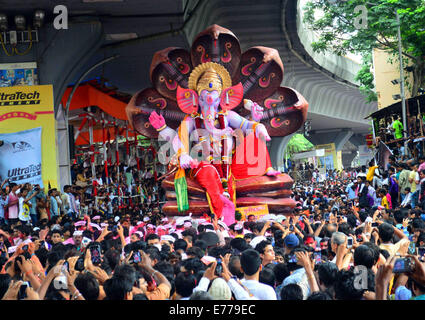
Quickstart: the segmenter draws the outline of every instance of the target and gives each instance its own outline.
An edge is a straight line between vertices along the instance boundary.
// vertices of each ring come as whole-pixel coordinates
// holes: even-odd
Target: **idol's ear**
[[[222,91],[221,96],[220,104],[221,108],[225,111],[230,110],[234,108],[239,105],[242,100],[243,96],[243,87],[241,83],[238,83],[237,85],[230,87],[229,87]]]
[[[186,113],[187,114],[191,114],[198,111],[198,96],[196,92],[194,90],[182,88],[183,87],[178,86],[176,95],[177,101],[177,103],[182,112]]]

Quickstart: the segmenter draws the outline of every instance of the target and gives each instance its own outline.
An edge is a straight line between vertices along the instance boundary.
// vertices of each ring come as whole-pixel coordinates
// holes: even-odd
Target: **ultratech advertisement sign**
[[[9,177],[10,181],[17,182],[28,182],[35,181],[37,174],[41,174],[41,179],[37,184],[48,186],[49,181],[52,187],[58,187],[58,170],[56,149],[56,132],[54,114],[53,93],[53,89],[51,85],[43,85],[39,86],[17,86],[0,88],[0,140],[6,141],[0,149],[0,174],[3,179]],[[10,134],[21,135],[25,132],[29,132],[31,134],[38,135],[38,139],[22,138],[11,139],[3,134]],[[37,151],[41,153],[38,163],[35,159],[32,152]],[[2,171],[3,169],[7,167],[7,171]],[[30,153],[32,158],[29,160]],[[29,129],[35,129],[33,132]]]
[[[0,93],[0,106],[18,105],[39,104],[41,100],[39,99],[40,95],[40,93],[35,90],[34,92],[26,93],[25,93],[18,91],[14,93],[9,94],[3,93],[5,92]]]
[[[19,132],[6,134],[0,134],[0,138],[3,142],[3,144],[0,148],[0,175],[3,179],[8,178],[10,182],[19,183],[17,184],[25,183],[38,184],[43,188],[42,173],[41,150],[41,138],[42,128],[37,128]]]

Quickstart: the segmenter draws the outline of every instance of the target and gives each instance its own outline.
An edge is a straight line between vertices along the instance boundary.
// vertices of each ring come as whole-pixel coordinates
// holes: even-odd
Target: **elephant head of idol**
[[[214,136],[225,134],[225,131],[215,128],[216,117],[220,111],[225,112],[234,108],[240,104],[243,96],[243,88],[241,83],[231,87],[232,82],[228,71],[222,66],[216,63],[208,62],[200,65],[193,70],[189,78],[189,88],[185,89],[179,86],[177,89],[177,102],[180,109],[184,112],[188,114],[200,113],[207,131]]]

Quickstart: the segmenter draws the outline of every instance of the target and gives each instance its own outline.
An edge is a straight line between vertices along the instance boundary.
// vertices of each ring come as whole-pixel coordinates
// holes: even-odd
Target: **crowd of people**
[[[297,204],[292,215],[249,216],[229,226],[212,216],[195,217],[191,215],[173,218],[162,215],[160,199],[164,197],[158,177],[139,174],[134,167],[110,167],[108,177],[99,166],[93,178],[89,167],[77,166],[72,167],[72,185],[65,186],[62,193],[52,187],[46,191],[37,185],[2,182],[0,201],[0,299],[7,300],[385,300],[425,300],[425,213],[425,157],[400,161],[391,156],[386,168],[371,163],[355,170],[332,172],[325,178],[297,182],[293,187],[293,197]]]

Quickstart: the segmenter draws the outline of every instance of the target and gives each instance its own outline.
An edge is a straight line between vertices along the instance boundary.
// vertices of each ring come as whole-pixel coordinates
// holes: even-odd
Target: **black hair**
[[[133,285],[136,281],[137,280],[136,275],[136,269],[132,266],[128,264],[124,264],[120,265],[115,268],[113,277],[117,277],[121,278],[126,279]]]
[[[366,211],[360,211],[359,214],[359,218],[360,222],[364,223],[366,219],[369,215]]]
[[[231,240],[230,243],[231,248],[237,249],[240,253],[241,252],[249,248],[249,246],[246,241],[245,239],[241,238],[235,238]]]
[[[194,273],[195,274],[203,270],[204,270],[204,266],[205,266],[199,258],[190,258],[183,261],[182,262],[182,266],[188,271],[190,271]]]
[[[176,293],[183,297],[188,297],[192,294],[193,290],[196,286],[197,282],[195,276],[189,272],[180,272],[175,279],[175,281]]]
[[[158,271],[166,277],[171,276],[169,277],[173,277],[174,273],[174,271],[173,267],[169,262],[165,261],[161,261],[156,264],[155,263],[154,269]]]
[[[174,243],[174,250],[178,251],[176,250],[183,249],[181,250],[186,251],[188,245],[186,241],[182,239],[177,239]]]
[[[139,293],[140,294],[136,294],[133,296],[133,300],[149,300],[145,294]]]
[[[120,259],[120,253],[118,250],[114,249],[111,248],[104,252],[103,259],[106,266],[105,271],[109,271],[111,272],[119,265]]]
[[[396,211],[395,209],[393,213],[394,219],[397,223],[402,223],[404,218],[406,218],[407,214],[406,216],[407,212],[405,210],[401,210],[397,209]]]
[[[205,252],[207,248],[207,243],[203,240],[196,240],[193,244],[193,246],[199,247],[201,250]]]
[[[43,246],[33,253],[36,255],[40,262],[44,269],[46,266],[47,258],[49,251]]]
[[[113,277],[105,281],[104,285],[103,286],[106,296],[105,300],[124,300],[127,293],[131,292],[133,287],[134,282],[131,282],[128,278],[121,276],[116,276],[114,275]]]
[[[196,246],[191,246],[193,247],[188,248],[186,252],[187,255],[192,255],[197,258],[200,259],[205,255],[205,252],[200,248]]]
[[[333,286],[336,280],[337,272],[338,274],[338,269],[335,263],[329,262],[325,262],[318,265],[317,269],[319,280],[323,283],[326,288],[329,288]]]
[[[281,300],[303,300],[303,293],[301,288],[298,284],[292,283],[293,284],[289,284],[283,287],[280,294],[281,298]]]
[[[271,242],[267,241],[268,240],[264,240],[262,241],[256,245],[255,249],[258,253],[263,254],[264,254],[264,249],[265,251],[266,246],[271,245]]]
[[[78,290],[83,296],[85,300],[97,300],[99,296],[99,284],[96,278],[90,273],[80,273],[75,280],[75,286]]]
[[[369,242],[362,243],[362,245],[365,245],[369,247],[373,251],[374,263],[375,265],[378,262],[379,258],[380,248],[374,243],[369,241]]]
[[[394,230],[393,226],[388,223],[382,223],[378,228],[379,236],[380,238],[384,243],[392,240],[394,234]]]
[[[273,287],[275,286],[276,278],[274,273],[272,269],[267,267],[261,270],[259,274],[259,282],[270,286]]]
[[[146,243],[150,240],[154,240],[158,239],[159,241],[160,237],[157,234],[153,233],[149,234],[148,234],[145,239]]]
[[[253,227],[253,231],[256,231],[261,232],[261,231],[263,228],[265,224],[264,222],[256,222],[254,226]]]
[[[287,265],[288,264],[281,263],[277,263],[279,264],[274,265],[273,271],[275,275],[276,282],[279,284],[283,282],[290,274],[290,271]]]
[[[312,301],[319,300],[333,300],[331,296],[330,296],[328,292],[324,291],[318,291],[320,292],[315,292],[311,293],[307,299],[308,300]]]
[[[243,250],[241,257],[241,265],[242,269],[246,275],[250,276],[255,274],[259,269],[261,264],[261,260],[260,256],[258,252],[252,249],[248,249],[244,251]]]
[[[364,289],[357,289],[355,285],[356,274],[351,269],[347,271],[345,270],[341,270],[337,273],[336,280],[334,285],[335,295],[336,300],[359,300],[363,297]]]
[[[10,283],[12,279],[9,274],[5,273],[7,274],[0,274],[0,299],[2,299],[4,295],[7,291],[9,287]]]
[[[150,245],[144,251],[145,253],[149,255],[149,256],[152,261],[155,260],[160,261],[161,259],[161,257],[159,249],[157,247]]]
[[[237,278],[241,279],[243,278],[243,274],[240,269],[239,267],[240,265],[240,256],[234,255],[230,257],[228,268],[231,274],[237,276]]]
[[[372,268],[375,263],[375,258],[373,249],[366,245],[362,244],[355,249],[354,254],[354,263],[357,267],[357,265],[362,265],[369,269]]]

